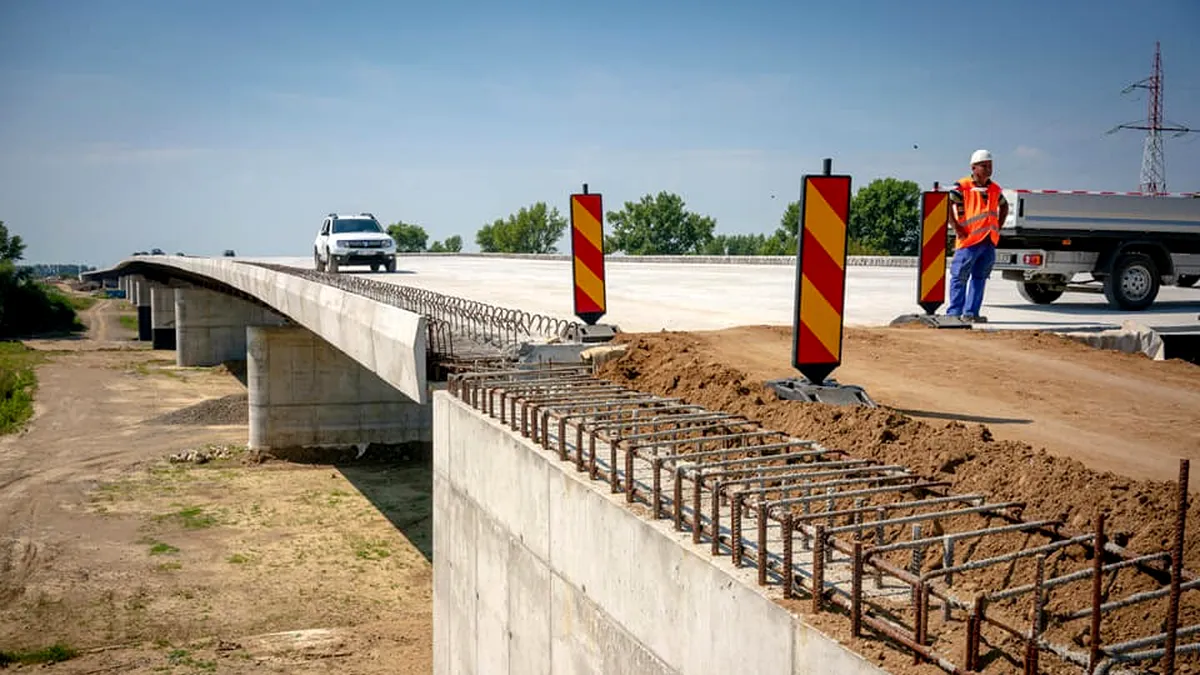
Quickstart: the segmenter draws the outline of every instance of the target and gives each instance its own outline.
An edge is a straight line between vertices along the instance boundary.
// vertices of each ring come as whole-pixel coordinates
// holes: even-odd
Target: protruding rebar
[[[1177,642],[1176,632],[1179,624],[1179,616],[1183,562],[1183,550],[1186,525],[1186,515],[1188,499],[1189,460],[1185,458],[1179,461],[1178,494],[1171,567],[1169,605],[1166,626],[1166,638],[1162,663],[1163,675],[1175,675],[1175,650]]]

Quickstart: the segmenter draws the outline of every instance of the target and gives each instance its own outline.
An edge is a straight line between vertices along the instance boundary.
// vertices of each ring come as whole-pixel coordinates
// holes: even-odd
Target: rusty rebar
[[[1162,663],[1163,675],[1175,675],[1175,652],[1177,641],[1176,633],[1179,623],[1179,616],[1181,589],[1181,571],[1183,567],[1183,551],[1186,526],[1186,514],[1188,501],[1189,459],[1183,458],[1179,462],[1178,493],[1171,566],[1169,604],[1166,625],[1166,638]]]
[[[1102,511],[1097,514],[1095,524],[1096,531],[1093,543],[1093,567],[1091,595],[1092,606],[1089,637],[1089,654],[1087,671],[1090,675],[1098,664],[1100,653],[1101,626],[1102,616],[1101,610],[1103,581],[1102,577],[1104,554],[1105,524],[1106,514]]]
[[[689,525],[694,544],[711,532],[711,554],[720,555],[727,542],[735,566],[740,566],[748,545],[754,545],[758,582],[766,586],[776,571],[782,576],[784,598],[796,597],[795,542],[812,545],[813,612],[824,612],[830,603],[848,610],[855,636],[870,628],[912,649],[916,659],[930,661],[951,672],[966,672],[928,647],[940,638],[930,634],[930,598],[938,598],[947,622],[953,609],[966,609],[963,660],[968,671],[979,667],[984,622],[1022,638],[1027,665],[1035,670],[1042,649],[1081,666],[1100,661],[1044,640],[1046,593],[1058,585],[1091,577],[1093,587],[1109,572],[1130,566],[1173,580],[1172,588],[1139,593],[1110,603],[1094,601],[1084,617],[1165,596],[1200,587],[1200,581],[1184,570],[1176,553],[1132,555],[1103,538],[1103,529],[1080,536],[1064,532],[1059,520],[1022,521],[1022,502],[988,503],[985,494],[946,495],[947,481],[929,481],[900,465],[886,465],[760,427],[757,422],[583,378],[578,370],[529,374],[524,370],[469,378],[452,375],[451,393],[478,409],[499,409],[500,420],[566,461],[574,451],[576,469],[582,472],[586,454],[594,480],[603,468],[614,492],[623,491],[632,502],[651,493],[651,518],[661,518],[668,498],[677,531]],[[956,575],[1037,555],[1040,573],[1034,588],[1016,587],[993,593],[1003,599],[1034,591],[1033,628],[1016,631],[998,615],[987,616],[988,593],[978,592],[971,603],[955,598],[948,589],[961,587]],[[913,590],[916,622],[899,634],[893,625],[871,614],[877,600],[862,591],[865,574],[873,574],[881,588],[885,574]],[[925,522],[945,524],[948,519],[970,515],[1012,524],[969,531],[942,531],[910,541],[887,541],[894,528]],[[1026,531],[1051,541],[974,560],[959,540]],[[1046,576],[1046,557],[1070,546],[1090,544],[1094,564],[1052,579]],[[904,570],[882,556],[892,551],[912,550],[917,563],[933,545],[942,549],[940,570]],[[835,550],[850,554],[850,594],[825,582]],[[757,545],[742,536],[745,518],[755,519]],[[598,442],[609,445],[607,466],[596,460]],[[1156,572],[1150,562],[1170,557],[1170,570]],[[781,544],[769,537],[771,521],[780,522]],[[727,503],[730,509],[728,537],[723,533],[721,513]],[[666,492],[662,471],[670,469],[671,497]],[[1052,616],[1059,625],[1076,617],[1068,614]],[[1104,565],[1106,554],[1114,555],[1120,562]],[[1103,655],[1097,638],[1089,646]],[[1191,645],[1164,651],[1184,653]],[[574,449],[567,442],[574,431]],[[945,584],[930,583],[943,576]]]
[[[823,610],[824,587],[824,570],[826,537],[823,525],[818,524],[815,528],[815,534],[812,546],[812,575],[811,579],[812,591],[812,611],[815,615]]]
[[[863,565],[863,546],[861,540],[856,538],[853,542],[852,567],[851,612],[852,634],[856,637],[860,637],[862,630],[862,577],[864,572]]]
[[[794,524],[791,514],[785,514],[783,521],[780,525],[783,545],[782,576],[783,593],[784,597],[789,599],[793,597],[794,571],[793,573]]]

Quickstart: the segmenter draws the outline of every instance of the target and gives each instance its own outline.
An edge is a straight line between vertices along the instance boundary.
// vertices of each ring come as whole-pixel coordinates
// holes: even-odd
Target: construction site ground
[[[710,332],[625,334],[616,339],[627,345],[625,355],[600,366],[601,377],[644,391],[731,413],[856,456],[906,466],[934,480],[948,481],[958,493],[985,493],[997,500],[1026,502],[1025,519],[1060,518],[1072,531],[1088,532],[1098,509],[1108,512],[1108,533],[1114,543],[1138,552],[1169,551],[1175,517],[1174,485],[1181,456],[1194,460],[1200,450],[1200,367],[1181,361],[1153,361],[1143,356],[1099,350],[1056,335],[1019,332],[938,331],[925,328],[847,329],[841,366],[833,375],[841,383],[863,386],[881,408],[843,407],[779,400],[763,382],[798,375],[791,367],[791,327],[754,326]],[[1109,618],[1102,633],[1103,643],[1161,632],[1166,602],[1158,602]],[[1200,569],[1200,508],[1193,499],[1189,508],[1184,563],[1192,570]],[[1090,586],[1076,583],[1053,592],[1051,607],[1073,609],[1090,606]],[[938,672],[931,664],[916,670],[885,657],[877,643],[854,641],[856,649],[878,657],[892,672]],[[978,574],[977,579],[992,590],[1028,581],[1001,569]],[[1200,621],[1200,599],[1188,592],[1184,597],[1181,626]],[[1131,577],[1106,591],[1112,599],[1153,587]],[[848,627],[843,617],[818,617],[817,624],[844,640]],[[1081,648],[1087,632],[1065,637]],[[1195,672],[1196,665],[1190,657],[1179,672]]]
[[[430,673],[432,650],[429,469],[422,462],[338,465],[251,461],[246,450],[246,389],[238,368],[176,368],[171,352],[151,351],[117,320],[125,303],[102,301],[87,312],[87,338],[30,341],[48,357],[38,368],[37,414],[24,434],[0,438],[0,652],[34,650],[61,642],[81,654],[52,668],[63,673],[270,672]],[[1169,541],[1177,460],[1200,452],[1200,366],[1103,351],[1048,334],[889,328],[847,330],[838,381],[863,386],[883,409],[850,409],[775,400],[762,382],[796,374],[790,365],[790,328],[757,326],[711,332],[623,334],[627,355],[602,366],[601,377],[741,415],[857,455],[898,463],[965,489],[1028,502],[1027,516],[1056,515],[1085,531],[1098,506],[1109,510],[1111,536],[1134,550],[1163,550]],[[1192,504],[1186,553],[1188,566],[1200,571],[1200,511]],[[170,462],[171,455],[201,450],[211,461]],[[1160,629],[1158,616],[1145,616],[1143,635]],[[837,616],[818,621],[836,633]],[[1185,623],[1198,620],[1191,602]],[[880,647],[858,644],[868,654]]]
[[[38,371],[35,417],[24,433],[0,439],[0,653],[31,655],[58,643],[79,655],[49,667],[52,673],[427,673],[432,671],[431,475],[427,462],[316,464],[250,461],[246,448],[247,399],[239,368],[176,368],[172,352],[148,350],[118,318],[132,314],[127,304],[103,300],[86,312],[87,339],[36,340],[26,343],[46,352]],[[18,672],[42,666],[8,666]],[[192,461],[171,462],[172,454]]]

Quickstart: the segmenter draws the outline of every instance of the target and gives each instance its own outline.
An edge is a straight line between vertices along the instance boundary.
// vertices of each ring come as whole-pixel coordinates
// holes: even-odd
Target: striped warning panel
[[[571,194],[571,244],[573,260],[574,314],[587,325],[594,325],[606,312],[606,295],[602,198],[600,194]]]
[[[802,190],[797,282],[793,342],[793,366],[812,383],[822,384],[831,372],[841,363],[847,231],[850,203],[851,176],[814,175],[805,177]]]
[[[929,314],[933,314],[945,301],[945,282],[949,193],[937,191],[922,192],[922,233],[918,285],[918,304]]]

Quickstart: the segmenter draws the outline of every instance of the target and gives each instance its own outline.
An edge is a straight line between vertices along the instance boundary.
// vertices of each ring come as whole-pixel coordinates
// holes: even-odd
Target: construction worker
[[[980,314],[986,282],[994,265],[1001,226],[1007,217],[1008,205],[999,185],[991,179],[993,168],[993,159],[989,150],[981,149],[973,153],[970,160],[971,174],[957,181],[949,193],[951,220],[956,236],[956,245],[950,271],[950,300],[947,309],[947,316],[959,316],[964,322],[987,322]]]

